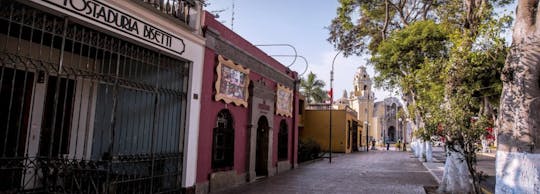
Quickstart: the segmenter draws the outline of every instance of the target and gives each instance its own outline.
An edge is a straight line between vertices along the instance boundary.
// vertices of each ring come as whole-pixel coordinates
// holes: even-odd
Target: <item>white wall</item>
[[[496,187],[495,189],[496,193],[525,193],[527,194],[540,193],[540,154],[522,153],[513,152],[497,151],[496,162]]]

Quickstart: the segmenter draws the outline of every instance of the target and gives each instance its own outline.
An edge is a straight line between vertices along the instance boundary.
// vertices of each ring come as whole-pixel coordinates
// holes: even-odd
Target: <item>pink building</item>
[[[203,83],[201,93],[201,104],[196,185],[196,193],[203,193],[212,192],[240,184],[253,181],[258,178],[272,176],[295,167],[297,163],[297,128],[298,96],[296,90],[298,83],[297,73],[289,69],[240,36],[220,23],[210,13],[204,13],[203,26],[206,43],[203,72]]]

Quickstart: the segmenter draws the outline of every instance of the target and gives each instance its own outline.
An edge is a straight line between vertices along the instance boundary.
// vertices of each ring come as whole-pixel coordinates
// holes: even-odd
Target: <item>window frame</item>
[[[289,128],[287,123],[285,119],[282,119],[280,122],[278,134],[278,160],[281,161],[288,160],[289,156],[288,149],[288,140]]]
[[[234,124],[234,120],[232,115],[228,109],[224,109],[219,111],[216,117],[216,125],[213,129],[212,138],[212,151],[211,166],[214,171],[220,171],[229,170],[234,167],[234,137],[235,133]]]

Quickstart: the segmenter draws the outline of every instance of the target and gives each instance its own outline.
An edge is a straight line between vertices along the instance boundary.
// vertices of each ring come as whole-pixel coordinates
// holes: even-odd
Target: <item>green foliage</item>
[[[498,15],[493,11],[496,6],[504,6],[514,2],[510,0],[479,1],[475,0],[416,1],[412,2],[404,0],[364,1],[341,0],[337,18],[332,21],[329,40],[338,49],[348,54],[358,54],[367,53],[371,54],[370,64],[374,66],[380,75],[375,77],[375,86],[387,89],[398,88],[408,101],[408,116],[418,125],[422,123],[424,127],[414,132],[415,136],[426,141],[433,135],[445,135],[450,150],[455,146],[461,147],[475,184],[475,192],[479,192],[477,185],[480,176],[474,167],[476,163],[475,153],[481,137],[485,132],[486,127],[491,127],[497,111],[502,86],[500,75],[508,50],[502,34],[511,25],[512,17]],[[358,14],[357,23],[353,22],[352,14]],[[423,9],[412,9],[409,6]],[[418,18],[418,13],[423,16]]]
[[[313,140],[311,139],[299,139],[299,143],[298,158],[299,162],[303,162],[315,159],[320,157],[321,153],[321,148],[319,144]]]
[[[323,89],[325,85],[325,82],[316,78],[318,77],[312,72],[310,72],[307,76],[307,78],[303,78],[301,81],[300,86],[300,92],[305,96],[308,103],[318,103],[322,102],[328,98],[327,93],[324,89],[323,91]]]
[[[413,132],[413,136],[424,141],[429,141],[431,138],[432,134],[428,129],[424,128],[419,128]]]
[[[373,55],[370,62],[380,74],[375,77],[376,86],[387,89],[396,88],[401,88],[403,93],[407,93],[416,91],[417,74],[421,69],[427,67],[423,64],[444,59],[448,57],[447,34],[441,26],[436,24],[432,21],[422,21],[414,23],[403,29],[394,31],[389,38],[382,42],[377,49],[377,54]]]
[[[402,0],[375,1],[371,0],[339,0],[340,5],[337,10],[337,16],[332,20],[331,24],[328,28],[330,32],[330,36],[327,40],[333,44],[339,50],[343,51],[344,55],[348,55],[355,54],[359,55],[366,52],[373,53],[377,49],[380,42],[384,40],[388,36],[387,32],[391,32],[395,30],[403,28],[411,23],[415,21],[422,20],[429,18],[433,18],[432,10],[441,5],[437,1],[429,0],[419,0],[414,3],[407,3]]]

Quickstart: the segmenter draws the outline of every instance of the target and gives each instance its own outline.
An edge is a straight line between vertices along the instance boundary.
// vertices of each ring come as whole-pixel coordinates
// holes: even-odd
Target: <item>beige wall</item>
[[[301,139],[311,139],[317,142],[321,147],[323,151],[329,151],[329,129],[330,111],[326,110],[306,110],[304,114],[304,128],[299,134]],[[332,110],[332,152],[339,152],[350,153],[353,145],[347,148],[347,144],[352,138],[348,139],[348,121],[357,121],[354,115],[346,113],[346,110]],[[358,137],[360,135],[361,129],[360,125],[357,130]]]

